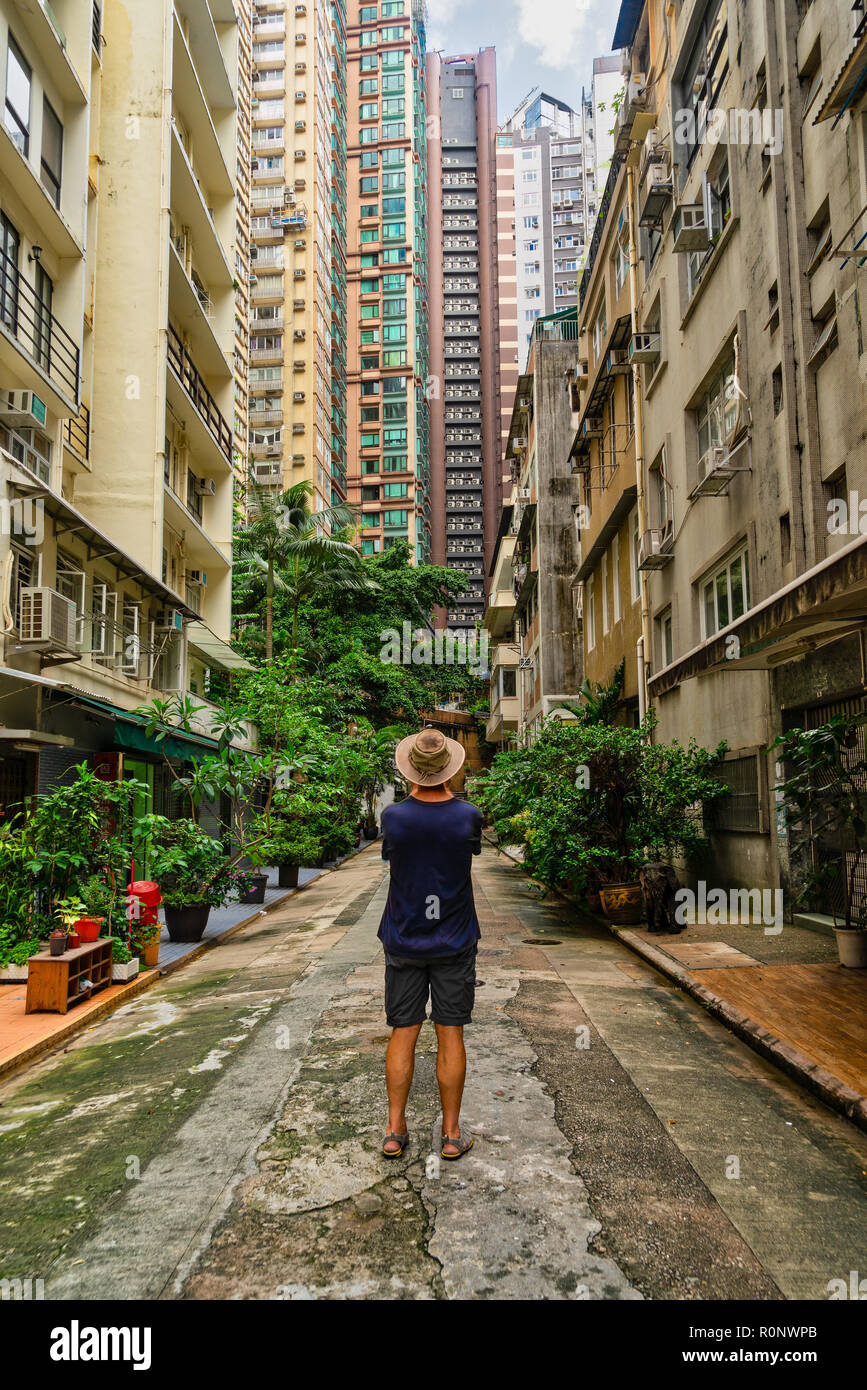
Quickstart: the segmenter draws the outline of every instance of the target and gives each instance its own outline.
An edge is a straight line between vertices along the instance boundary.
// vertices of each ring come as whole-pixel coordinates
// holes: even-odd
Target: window
[[[360,282],[360,294],[377,293],[379,286],[379,279],[375,278],[362,278]]]
[[[620,218],[620,223],[614,256],[615,268],[615,285],[617,294],[619,295],[625,283],[629,273],[629,233],[628,224],[622,212]],[[574,268],[574,261],[571,268]]]
[[[361,269],[368,269],[378,267],[379,261],[379,253],[366,253],[361,256]]]
[[[360,120],[368,120],[377,119],[378,115],[378,102],[367,102],[361,104],[360,111]]]
[[[379,381],[374,380],[372,381],[364,381],[361,385],[361,393],[362,397],[376,396],[380,394],[380,385]]]
[[[406,279],[406,274],[390,273],[383,275],[382,280],[383,288],[386,292],[391,291],[401,291],[405,289]]]
[[[5,106],[5,127],[22,155],[27,156],[29,151],[30,104],[31,97],[32,72],[10,32],[8,38],[7,72]]]
[[[361,447],[366,448],[379,447],[380,437],[378,432],[374,433],[362,433],[361,438]]]
[[[385,0],[381,7],[381,14],[382,18],[402,17],[405,13],[403,0]]]
[[[500,677],[500,688],[501,698],[515,698],[517,694],[517,673],[514,668],[501,668]]]
[[[406,226],[405,222],[387,222],[383,224],[382,235],[382,240],[405,240],[406,234]]]
[[[408,482],[392,482],[384,484],[384,494],[385,498],[408,498]]]
[[[380,469],[379,459],[362,459],[362,475],[374,475],[379,473]]]
[[[372,555],[380,552],[380,539],[377,537],[362,540],[361,549],[363,555]]]
[[[382,139],[387,140],[403,138],[405,135],[405,124],[402,122],[391,122],[382,125]]]
[[[600,356],[607,334],[607,317],[604,296],[601,305],[593,324],[593,345],[594,359],[598,360]]]
[[[389,97],[382,100],[382,113],[383,117],[402,117],[405,113],[405,101],[403,97]]]
[[[362,320],[366,319],[377,318],[379,317],[379,304],[363,304],[361,307],[361,316]]]
[[[382,81],[382,88],[383,94],[388,93],[400,93],[404,91],[404,85],[405,81],[403,73],[384,75]]]
[[[359,22],[364,23],[375,22],[378,18],[377,10],[376,6],[369,6],[360,8]]]
[[[609,630],[610,623],[608,589],[608,555],[606,551],[601,558],[601,587],[602,609],[602,630],[604,636]]]
[[[673,625],[672,610],[670,606],[661,615],[658,621],[660,646],[660,662],[662,668],[671,664],[673,660]]]
[[[386,26],[381,29],[381,42],[390,42],[403,41],[405,34],[405,28],[402,26]]]
[[[640,593],[640,585],[638,564],[639,554],[639,532],[638,513],[636,507],[630,515],[629,526],[630,589],[630,593],[632,602],[638,601]]]
[[[465,89],[461,87],[454,87],[451,91],[452,99],[463,99],[464,95]]]
[[[378,67],[378,54],[361,54],[360,59],[360,70],[365,71],[376,70]]]
[[[713,777],[729,788],[729,794],[713,801],[709,807],[709,818],[713,828],[718,830],[757,831],[762,830],[759,785],[759,764],[755,753],[725,759],[714,768]]]
[[[363,219],[374,218],[378,216],[378,203],[372,204],[364,204],[360,205],[360,217]]]
[[[390,457],[386,457],[383,462],[383,472],[403,472],[407,471],[407,455],[395,455]]]
[[[719,105],[717,98],[728,71],[728,58],[726,6],[721,0],[712,0],[701,22],[686,64],[681,85],[681,118],[675,122],[675,142],[685,146],[687,161],[691,162],[699,146],[700,138],[704,131],[709,111]]]
[[[46,98],[43,104],[42,150],[41,163],[41,180],[56,206],[60,205],[63,136],[63,128],[56,114]]]
[[[368,78],[360,80],[359,91],[360,96],[376,95],[378,90],[378,80],[374,78]]]
[[[361,501],[379,501],[380,497],[380,486],[362,486],[361,491]]]
[[[737,395],[734,376],[734,359],[732,355],[715,377],[695,411],[698,454],[701,459],[711,447],[725,445],[735,430],[738,414]]]
[[[620,570],[620,534],[616,533],[612,542],[612,587],[613,609],[613,620],[616,625],[621,619]]]
[[[362,31],[360,35],[360,47],[373,47],[377,42],[377,34],[376,30],[369,30],[367,31]]]
[[[361,413],[361,420],[362,424],[378,423],[379,419],[379,406],[367,406],[362,408]]]
[[[360,128],[359,135],[359,142],[362,144],[371,144],[376,142],[378,135],[376,126],[369,126]]]
[[[362,355],[361,360],[361,371],[374,370],[379,369],[379,363],[380,359],[377,353],[372,355]]]
[[[586,644],[588,650],[592,650],[596,644],[595,603],[595,576],[592,576],[585,581],[585,598],[584,602],[586,629]]]
[[[408,509],[391,509],[383,511],[383,516],[384,526],[388,528],[406,528],[408,524]]]
[[[744,547],[702,583],[702,604],[704,636],[708,638],[741,616],[749,609],[751,603],[750,592],[748,554]]]
[[[53,290],[53,283],[41,264],[37,264],[34,277],[35,289],[35,300],[32,329],[34,354],[41,365],[46,371],[50,370],[51,348],[51,329]]]
[[[360,193],[365,194],[374,193],[378,191],[378,175],[362,177],[360,181]]]
[[[385,174],[384,173],[382,183],[383,192],[399,192],[405,190],[405,172]]]
[[[381,151],[381,162],[384,167],[393,167],[398,166],[403,168],[405,161],[404,157],[405,151],[400,148],[393,148]]]
[[[364,345],[374,344],[379,342],[379,329],[366,329],[361,332],[361,344]]]
[[[377,167],[379,160],[379,152],[375,150],[371,151],[362,151],[360,157],[360,167],[363,168]]]
[[[371,528],[380,526],[380,512],[362,513],[361,520],[362,528]]]
[[[362,229],[360,232],[360,244],[370,244],[379,241],[379,232],[377,227]]]
[[[383,250],[382,255],[382,261],[383,265],[398,264],[405,262],[407,257],[407,252],[406,248],[388,248]]]

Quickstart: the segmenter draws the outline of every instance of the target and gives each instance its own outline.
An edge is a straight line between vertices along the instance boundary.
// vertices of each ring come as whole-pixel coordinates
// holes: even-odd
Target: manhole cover
[[[550,946],[563,944],[561,940],[552,938],[547,938],[536,937],[532,938],[523,939],[523,944],[540,945],[546,945]]]

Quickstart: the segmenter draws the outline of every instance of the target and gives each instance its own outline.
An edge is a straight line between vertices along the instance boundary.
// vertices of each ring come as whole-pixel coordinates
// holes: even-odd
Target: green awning
[[[99,710],[105,717],[114,721],[114,747],[121,749],[127,749],[152,755],[189,760],[204,758],[214,753],[218,746],[217,741],[202,735],[191,734],[171,727],[165,738],[160,739],[146,731],[147,721],[110,702],[79,696],[75,702]]]

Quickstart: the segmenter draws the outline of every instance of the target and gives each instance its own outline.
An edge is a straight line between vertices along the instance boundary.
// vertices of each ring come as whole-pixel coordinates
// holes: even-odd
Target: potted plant
[[[797,903],[808,899],[830,904],[840,964],[846,968],[867,969],[867,901],[859,885],[859,872],[867,847],[867,765],[861,733],[867,721],[867,715],[838,715],[812,731],[798,729],[778,736],[772,745],[787,773],[777,788],[786,816]]]
[[[694,745],[650,743],[653,720],[651,716],[636,730],[604,721],[549,719],[532,746],[498,754],[490,774],[475,781],[471,794],[489,817],[499,841],[513,846],[519,837],[528,871],[548,885],[581,896],[598,891],[605,915],[619,926],[641,921],[644,907],[639,874],[644,862],[694,854],[704,843],[702,821],[694,809],[726,792],[712,771],[724,747],[711,752]]]
[[[137,976],[139,972],[140,964],[138,955],[127,939],[121,936],[112,936],[112,983],[125,983]]]
[[[65,929],[56,928],[51,934],[49,940],[49,951],[52,956],[59,956],[65,953],[67,946],[67,934]]]
[[[77,923],[86,913],[86,907],[80,899],[75,897],[67,897],[58,901],[55,908],[55,914],[60,920],[67,933],[68,944],[67,949],[76,949],[80,946],[82,938],[77,928]]]
[[[233,871],[236,860],[228,855],[220,842],[208,834],[194,821],[186,819],[171,821],[163,817],[154,815],[146,818],[153,843],[151,862],[152,871],[160,885],[171,884],[163,893],[163,906],[170,939],[174,942],[196,942],[202,938],[212,908],[245,891],[249,885],[249,876]]]

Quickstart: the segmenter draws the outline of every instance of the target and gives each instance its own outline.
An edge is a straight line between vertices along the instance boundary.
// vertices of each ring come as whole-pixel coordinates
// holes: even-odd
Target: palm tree
[[[298,619],[301,602],[323,585],[343,593],[367,591],[377,586],[365,575],[359,552],[341,534],[355,524],[355,513],[342,502],[312,512],[309,502],[314,490],[310,481],[300,481],[281,493],[260,485],[251,471],[248,486],[248,519],[235,530],[236,568],[240,577],[264,579],[266,611],[266,662],[273,658],[273,610],[275,593],[282,592],[288,597],[292,613],[291,647],[294,654],[298,639]]]

